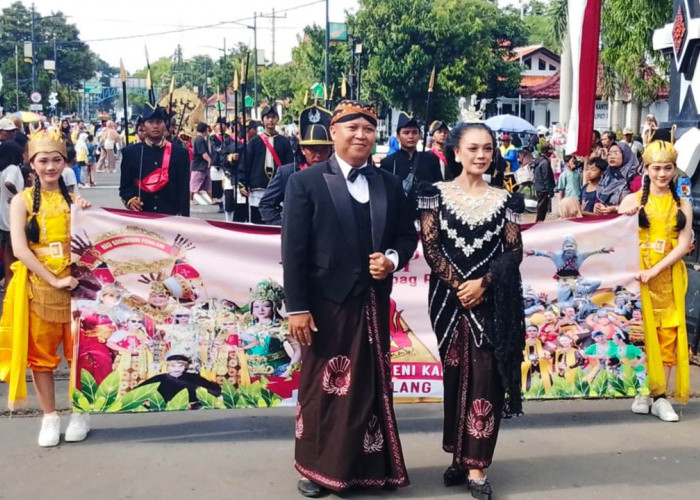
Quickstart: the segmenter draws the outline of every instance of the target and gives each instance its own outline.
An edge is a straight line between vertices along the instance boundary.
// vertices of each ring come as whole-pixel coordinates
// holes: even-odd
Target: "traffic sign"
[[[50,105],[56,107],[54,106],[58,103],[57,94],[56,92],[51,92],[49,95],[48,101]]]
[[[251,107],[254,105],[254,101],[252,97],[248,96],[246,96],[245,99],[245,103],[246,107]]]
[[[32,103],[40,103],[42,98],[41,93],[40,93],[37,91],[32,91],[30,94],[30,99]]]
[[[96,94],[98,94],[102,92],[102,83],[100,82],[86,82],[85,81],[84,86],[85,93]]]
[[[221,102],[216,102],[215,105],[215,109],[219,111],[220,111],[224,109],[224,104]]]
[[[30,104],[29,106],[29,110],[32,111],[42,111],[43,109],[43,105],[41,104]]]

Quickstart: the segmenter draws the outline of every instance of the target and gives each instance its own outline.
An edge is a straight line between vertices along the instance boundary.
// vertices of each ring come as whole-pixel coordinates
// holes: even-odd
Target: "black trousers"
[[[550,202],[552,195],[548,192],[537,192],[537,201],[536,218],[536,222],[540,222],[545,220],[547,214],[550,210]]]

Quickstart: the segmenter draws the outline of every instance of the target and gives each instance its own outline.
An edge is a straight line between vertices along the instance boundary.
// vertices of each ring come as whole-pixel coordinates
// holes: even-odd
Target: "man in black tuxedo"
[[[290,333],[303,347],[304,355],[299,385],[296,432],[296,468],[302,475],[297,487],[303,496],[320,496],[327,489],[342,491],[358,485],[393,488],[408,485],[392,404],[391,374],[389,363],[389,311],[393,272],[404,267],[413,255],[418,241],[412,215],[399,178],[367,164],[375,141],[377,117],[372,106],[353,101],[342,101],[334,111],[330,130],[336,153],[329,159],[292,175],[287,186],[282,228],[282,253],[285,291]]]

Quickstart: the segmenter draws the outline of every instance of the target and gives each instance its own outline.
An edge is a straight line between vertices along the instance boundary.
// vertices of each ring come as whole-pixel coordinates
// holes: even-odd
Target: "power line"
[[[226,21],[205,25],[186,27],[154,33],[139,34],[88,40],[83,40],[84,43],[91,43],[121,40],[129,39],[142,38],[193,31],[203,29],[220,27],[227,24],[239,24],[245,21],[253,20],[253,17],[246,17],[236,20]],[[317,0],[273,12],[279,14],[289,12],[325,2],[325,0]],[[265,15],[269,18],[270,14]]]

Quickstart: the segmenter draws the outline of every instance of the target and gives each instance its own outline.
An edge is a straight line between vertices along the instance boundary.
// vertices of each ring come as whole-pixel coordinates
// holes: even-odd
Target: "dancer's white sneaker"
[[[42,419],[41,427],[38,439],[39,446],[44,447],[49,447],[58,446],[60,439],[60,418],[56,412],[49,414],[45,414]]]
[[[637,395],[634,400],[631,407],[631,411],[636,414],[649,414],[652,403],[650,396],[641,395]]]
[[[85,440],[90,430],[89,423],[89,414],[81,413],[72,413],[70,417],[69,423],[65,433],[65,442],[77,442]]]
[[[680,419],[673,409],[672,405],[664,398],[660,398],[653,402],[651,407],[651,411],[652,415],[656,416],[663,421],[668,422],[676,422]]]

